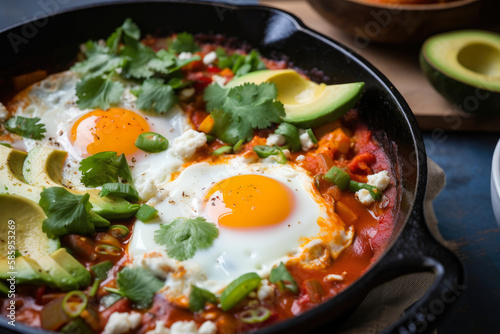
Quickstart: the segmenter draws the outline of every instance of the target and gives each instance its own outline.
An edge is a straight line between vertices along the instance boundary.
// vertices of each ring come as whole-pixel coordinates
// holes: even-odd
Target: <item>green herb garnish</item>
[[[281,123],[275,131],[274,133],[277,134],[284,136],[286,140],[286,142],[288,146],[291,150],[296,152],[301,150],[301,143],[298,128],[291,124],[287,123]]]
[[[175,39],[170,46],[169,51],[177,53],[186,52],[190,52],[192,53],[200,50],[200,48],[196,42],[195,43],[193,35],[186,32],[178,33]]]
[[[217,227],[213,224],[208,222],[203,218],[199,217],[191,219],[181,217],[176,219],[169,224],[163,224],[159,229],[155,231],[154,240],[157,244],[166,246],[167,255],[179,261],[186,260],[193,257],[197,250],[205,249],[211,246],[213,242],[217,237],[219,232]]]
[[[277,285],[281,289],[285,288],[289,290],[294,293],[298,293],[298,287],[296,282],[290,273],[287,269],[283,262],[279,262],[281,263],[276,267],[271,270],[269,281]]]
[[[217,304],[217,297],[211,292],[201,288],[191,285],[191,291],[189,297],[189,309],[193,312],[199,311],[203,309],[206,303],[209,302],[213,304]]]
[[[204,98],[207,103],[207,109],[211,114],[215,122],[213,130],[215,135],[223,141],[234,146],[241,138],[249,142],[252,138],[254,129],[262,129],[270,127],[273,123],[277,123],[281,122],[281,117],[285,116],[284,108],[282,103],[276,100],[277,96],[277,89],[274,83],[263,83],[259,85],[251,84],[246,84],[228,89],[223,88],[216,84],[210,85],[205,89]]]
[[[14,133],[21,136],[25,138],[29,138],[38,140],[46,137],[42,134],[46,132],[45,125],[41,123],[38,123],[41,119],[37,117],[31,118],[26,118],[21,116],[17,116],[9,119],[4,125],[9,132]]]
[[[126,159],[124,154],[117,156],[115,152],[100,152],[84,159],[80,163],[79,169],[82,173],[82,177],[81,180],[84,185],[88,187],[95,187],[100,186],[106,183],[115,183],[119,181],[119,178],[126,180],[128,183],[132,183],[132,176]]]
[[[150,111],[154,111],[157,113],[164,113],[168,111],[174,104],[178,102],[177,97],[173,89],[170,85],[164,84],[162,80],[156,79],[151,78],[146,80],[142,85],[139,91],[137,102],[137,107],[142,110]]]

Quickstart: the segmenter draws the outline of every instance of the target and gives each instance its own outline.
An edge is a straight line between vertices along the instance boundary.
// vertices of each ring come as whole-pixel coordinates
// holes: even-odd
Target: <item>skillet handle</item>
[[[378,281],[386,281],[404,274],[429,271],[436,275],[435,281],[424,296],[407,309],[402,317],[385,329],[380,333],[425,333],[436,327],[437,323],[466,288],[465,281],[465,272],[462,264],[455,253],[444,246],[433,237],[428,228],[423,214],[423,210],[420,206],[417,214],[413,213],[399,240],[381,261],[376,274]]]

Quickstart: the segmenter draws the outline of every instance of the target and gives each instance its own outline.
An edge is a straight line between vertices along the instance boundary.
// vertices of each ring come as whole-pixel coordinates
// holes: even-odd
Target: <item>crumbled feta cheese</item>
[[[370,192],[366,189],[360,189],[360,190],[355,193],[355,194],[358,199],[362,204],[367,206],[371,204],[375,201],[373,197],[371,196]]]
[[[190,129],[185,132],[180,136],[174,139],[171,149],[171,153],[175,156],[185,159],[191,158],[198,148],[202,146],[206,143],[206,136],[204,133],[200,132]]]
[[[262,301],[268,298],[271,298],[274,294],[274,287],[271,285],[270,285],[268,280],[267,279],[263,279],[261,282],[257,292],[257,295],[258,299]]]
[[[158,277],[165,279],[170,272],[174,272],[178,270],[178,265],[176,261],[163,254],[159,252],[150,252],[140,256],[135,257],[133,263],[134,267],[141,267],[150,271]]]
[[[170,330],[169,329],[165,327],[165,325],[163,321],[156,321],[156,325],[154,330],[149,330],[151,331],[146,332],[146,334],[170,334]]]
[[[226,83],[226,78],[223,77],[218,75],[213,75],[212,78],[213,82],[214,82],[219,85],[219,86],[224,87]]]
[[[178,57],[179,60],[186,60],[192,58],[192,53],[190,52],[181,52]]]
[[[0,104],[0,121],[2,121],[2,122],[6,120],[9,114],[5,106],[1,103]]]
[[[170,334],[198,334],[198,329],[197,331],[196,323],[193,321],[176,321],[170,328]]]
[[[217,55],[215,51],[213,51],[207,54],[203,57],[203,63],[206,65],[211,64],[217,59]]]
[[[217,332],[217,328],[214,322],[210,321],[205,321],[200,327],[198,330],[198,334],[214,334]]]
[[[341,275],[334,274],[330,274],[324,277],[324,281],[328,282],[335,281],[343,281],[344,279],[345,278]]]
[[[385,190],[388,186],[391,180],[389,176],[387,171],[384,170],[376,174],[370,175],[368,175],[368,184],[374,186],[379,190],[381,191]]]
[[[311,139],[309,135],[305,130],[301,129],[299,129],[299,136],[301,143],[302,149],[303,151],[307,151],[314,147],[314,144]]]
[[[185,100],[193,96],[195,92],[195,89],[193,88],[186,88],[182,90],[181,90],[178,95],[179,99],[184,100]]]
[[[111,314],[106,325],[103,334],[118,334],[127,333],[132,330],[136,328],[139,324],[141,320],[141,314],[136,312],[127,313],[116,312]]]
[[[281,146],[285,144],[286,143],[286,139],[283,135],[277,134],[270,134],[267,139],[266,144],[266,145],[271,146],[276,145]]]
[[[296,160],[297,162],[301,162],[305,160],[307,158],[303,155],[298,155],[300,156],[297,156]]]

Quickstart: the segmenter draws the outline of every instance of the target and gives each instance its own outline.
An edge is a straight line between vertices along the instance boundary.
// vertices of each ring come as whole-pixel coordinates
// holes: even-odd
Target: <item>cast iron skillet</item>
[[[436,241],[430,233],[424,220],[423,203],[427,178],[427,169],[425,148],[415,117],[401,95],[381,73],[351,50],[324,36],[307,28],[297,17],[280,10],[259,6],[239,6],[210,3],[152,1],[137,3],[123,1],[118,3],[84,7],[23,24],[0,32],[0,79],[38,69],[51,68],[57,71],[68,68],[78,51],[78,45],[88,40],[106,37],[129,16],[140,26],[143,33],[164,33],[187,31],[193,33],[219,33],[246,41],[267,57],[273,58],[282,54],[287,55],[296,67],[309,71],[317,68],[324,71],[330,84],[360,81],[366,82],[366,89],[359,105],[363,121],[367,123],[389,155],[399,191],[395,229],[385,252],[366,274],[337,296],[298,316],[259,331],[259,333],[301,333],[313,331],[331,333],[347,314],[358,305],[370,290],[381,283],[407,273],[429,271],[436,275],[435,282],[422,298],[408,309],[403,317],[383,331],[386,333],[421,333],[431,330],[461,292],[465,279],[464,270],[456,255]],[[18,323],[13,327],[8,325],[6,319],[1,318],[0,328],[15,333],[37,333],[41,332]]]

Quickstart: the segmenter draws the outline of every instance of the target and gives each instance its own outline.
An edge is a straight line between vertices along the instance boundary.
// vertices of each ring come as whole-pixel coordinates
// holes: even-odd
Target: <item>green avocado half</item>
[[[248,83],[260,84],[266,82],[272,82],[276,85],[278,92],[277,100],[283,103],[286,115],[283,121],[305,128],[318,126],[330,121],[333,121],[339,118],[353,107],[360,97],[364,86],[363,82],[333,85],[319,84],[306,79],[295,71],[290,69],[283,70],[264,70],[252,72],[230,81],[226,87],[233,87]]]
[[[500,35],[492,32],[476,30],[463,30],[440,34],[429,38],[424,44],[420,53],[420,66],[434,88],[448,100],[466,112],[485,115],[500,115]]]

